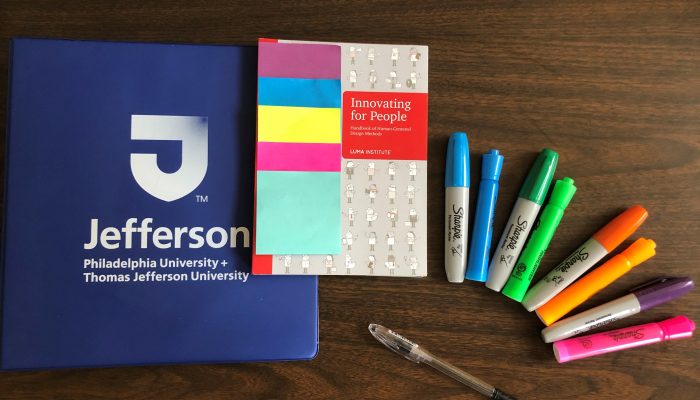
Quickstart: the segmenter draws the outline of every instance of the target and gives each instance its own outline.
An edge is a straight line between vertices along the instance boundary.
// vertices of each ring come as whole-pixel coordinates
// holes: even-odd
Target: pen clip
[[[658,277],[651,280],[643,283],[639,285],[628,290],[630,293],[638,291],[659,283],[661,283],[673,278],[675,277],[664,276],[662,277]]]

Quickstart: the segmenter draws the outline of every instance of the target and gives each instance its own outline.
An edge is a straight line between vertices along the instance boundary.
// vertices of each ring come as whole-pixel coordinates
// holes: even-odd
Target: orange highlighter
[[[536,314],[544,324],[548,326],[555,322],[579,305],[629,271],[634,267],[654,256],[656,244],[653,240],[640,238],[623,251],[567,288],[536,310]]]

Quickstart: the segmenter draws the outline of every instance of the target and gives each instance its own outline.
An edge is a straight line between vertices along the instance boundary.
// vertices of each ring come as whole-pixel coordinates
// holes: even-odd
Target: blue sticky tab
[[[341,108],[341,85],[340,80],[334,79],[312,79],[290,78],[280,78],[258,77],[258,105],[326,108]]]
[[[456,132],[451,135],[448,144],[446,159],[445,187],[470,187],[470,176],[469,153],[467,135],[463,132]]]

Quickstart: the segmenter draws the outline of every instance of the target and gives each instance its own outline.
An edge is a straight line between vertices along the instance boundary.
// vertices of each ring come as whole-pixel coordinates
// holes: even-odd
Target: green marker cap
[[[556,181],[551,195],[548,204],[564,209],[566,208],[573,197],[577,189],[574,185],[574,180],[569,177],[565,177],[562,179]]]
[[[558,153],[546,147],[539,153],[524,182],[518,195],[518,197],[524,198],[532,201],[540,205],[542,205],[547,194],[558,162]]]

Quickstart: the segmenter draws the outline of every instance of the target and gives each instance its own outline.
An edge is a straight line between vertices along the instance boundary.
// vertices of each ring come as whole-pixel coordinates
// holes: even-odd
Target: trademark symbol
[[[196,201],[198,203],[207,203],[208,201],[208,195],[195,195]]]

